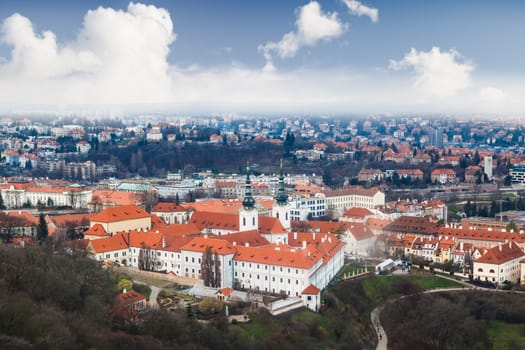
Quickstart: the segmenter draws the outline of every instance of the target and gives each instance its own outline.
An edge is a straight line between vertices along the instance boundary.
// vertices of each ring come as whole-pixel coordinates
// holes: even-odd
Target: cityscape
[[[5,349],[271,349],[525,349],[525,129],[521,62],[525,53],[517,44],[525,27],[519,16],[525,5],[517,1],[489,2],[444,1],[440,3],[339,0],[241,3],[230,0],[220,4],[209,0],[139,3],[101,0],[72,2],[7,1],[0,5],[0,344]]]

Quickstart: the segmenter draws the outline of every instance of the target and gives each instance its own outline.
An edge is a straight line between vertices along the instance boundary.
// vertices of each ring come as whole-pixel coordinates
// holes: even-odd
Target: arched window
[[[495,273],[495,270],[494,269],[490,269],[489,273],[490,272],[491,273]]]
[[[483,269],[482,268],[478,268],[478,272],[483,272]]]

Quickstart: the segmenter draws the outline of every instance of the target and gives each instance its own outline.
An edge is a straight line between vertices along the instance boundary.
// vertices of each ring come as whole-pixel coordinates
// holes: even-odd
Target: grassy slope
[[[493,345],[492,350],[514,349],[525,349],[525,324],[514,324],[508,323],[501,321],[492,321],[488,323],[488,328],[487,332],[491,341]]]

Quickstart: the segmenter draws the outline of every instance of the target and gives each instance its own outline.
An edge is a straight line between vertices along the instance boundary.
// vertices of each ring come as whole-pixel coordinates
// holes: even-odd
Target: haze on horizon
[[[151,1],[145,4],[119,1],[42,2],[5,0],[0,5],[0,112],[50,110],[116,110],[126,112],[154,110],[199,114],[209,113],[312,114],[345,115],[359,113],[434,113],[484,115],[522,115],[525,111],[522,63],[525,59],[525,48],[520,44],[525,25],[521,18],[525,5],[522,1],[429,1],[347,0],[271,2]]]

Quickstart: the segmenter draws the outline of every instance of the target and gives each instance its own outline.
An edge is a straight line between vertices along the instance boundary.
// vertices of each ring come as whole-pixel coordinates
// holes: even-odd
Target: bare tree
[[[156,266],[157,266],[158,261],[157,260],[157,256],[154,250],[147,249],[143,243],[142,245],[139,253],[138,260],[138,267],[140,270],[153,271],[154,271]]]

